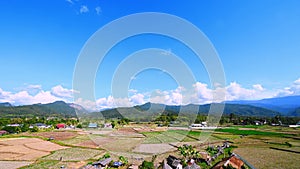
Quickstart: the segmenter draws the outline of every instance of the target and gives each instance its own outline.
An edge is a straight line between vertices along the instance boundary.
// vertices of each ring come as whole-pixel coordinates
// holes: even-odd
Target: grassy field
[[[60,142],[67,144],[74,145],[75,145],[80,143],[84,141],[90,140],[90,137],[87,135],[79,135],[73,138],[69,139],[67,139]]]
[[[27,138],[22,137],[18,138],[8,138],[0,139],[0,160],[10,160],[23,161],[21,160],[28,161],[35,160],[43,156],[50,154],[50,152],[58,150],[68,148],[53,143],[51,142],[36,138]]]
[[[82,161],[96,158],[93,158],[105,152],[102,150],[91,149],[85,148],[67,148],[69,149],[60,150],[56,151],[52,154],[42,158],[44,160],[60,160],[62,157],[62,161]]]
[[[291,134],[287,134],[276,132],[263,131],[257,130],[241,130],[237,128],[225,128],[221,129],[217,129],[214,131],[221,132],[225,132],[237,135],[257,135],[270,136],[281,137],[288,136],[292,136]]]
[[[297,169],[299,168],[299,164],[298,162],[300,158],[300,154],[291,153],[282,151],[274,150],[269,148],[259,147],[253,148],[255,147],[245,147],[243,148],[237,148],[234,152],[239,154],[249,162],[255,167],[261,169],[270,169],[268,168],[279,169],[286,168],[293,169]]]
[[[170,143],[175,142],[185,142],[212,141],[216,141],[221,139],[214,137],[208,137],[210,136],[214,133],[213,132],[204,131],[206,132],[196,131],[176,130],[166,130],[168,131],[161,132],[157,131],[153,132],[142,132],[142,134],[146,136],[146,138],[143,143],[148,144]]]
[[[50,169],[59,168],[63,165],[65,164],[61,163],[59,162],[61,161],[53,160],[49,160],[45,161],[38,161],[35,163],[25,167],[20,168],[23,169],[48,169],[48,168]]]
[[[202,151],[209,145],[219,144],[225,140],[229,140],[231,144],[238,147],[233,151],[240,155],[246,160],[258,168],[297,168],[297,159],[300,159],[299,155],[300,151],[300,129],[294,129],[275,126],[236,126],[232,127],[219,129],[215,131],[207,131],[195,130],[191,131],[185,130],[177,130],[173,128],[169,130],[157,130],[154,128],[147,128],[137,131],[132,128],[127,128],[105,132],[98,130],[94,130],[75,132],[47,132],[35,133],[31,134],[26,132],[28,138],[16,135],[5,138],[0,138],[0,150],[4,160],[9,157],[13,160],[21,161],[24,158],[16,158],[20,155],[37,161],[26,168],[59,168],[64,165],[70,168],[78,168],[84,165],[88,162],[96,160],[107,152],[116,155],[121,154],[127,156],[131,161],[135,161],[140,158],[147,158],[151,159],[151,155],[158,154],[161,156],[172,153],[178,155],[176,146],[187,144],[195,146],[197,150]],[[57,138],[52,141],[44,141],[48,136],[54,136]],[[20,150],[8,149],[10,145],[17,145]],[[44,140],[32,137],[42,137]],[[36,156],[38,152],[40,155]]]
[[[220,137],[222,132],[224,137],[232,137],[231,140],[236,147],[239,147],[233,151],[240,155],[251,164],[255,167],[264,169],[265,168],[287,168],[291,169],[295,168],[299,168],[297,161],[300,159],[300,143],[298,137],[300,133],[300,129],[295,129],[279,127],[266,126],[256,127],[248,126],[236,127],[236,126],[231,128],[217,129],[218,133],[221,133],[216,137]]]

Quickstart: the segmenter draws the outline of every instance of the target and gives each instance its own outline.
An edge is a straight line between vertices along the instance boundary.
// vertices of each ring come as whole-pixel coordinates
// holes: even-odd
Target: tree
[[[178,147],[178,151],[179,150],[181,155],[187,160],[193,159],[194,158],[198,158],[200,157],[200,153],[194,149],[191,145],[184,145],[180,147]]]
[[[232,121],[235,120],[235,114],[231,113],[230,114],[229,116],[230,122],[234,122]]]
[[[22,128],[21,126],[21,131],[24,132],[28,131],[29,129],[29,124],[23,124]]]
[[[140,168],[138,169],[154,169],[154,166],[153,162],[143,161],[142,165],[138,167]]]
[[[20,133],[22,131],[21,128],[17,126],[18,127],[12,126],[6,126],[3,128],[1,129],[4,130],[10,133]]]
[[[75,127],[79,128],[82,128],[82,124],[79,124]]]
[[[118,123],[114,120],[111,122],[112,128],[115,128],[117,124]]]
[[[128,159],[123,156],[120,156],[119,159],[119,161],[123,163],[124,165],[128,164]]]
[[[38,132],[39,130],[40,129],[36,126],[35,126],[29,131],[34,132]]]

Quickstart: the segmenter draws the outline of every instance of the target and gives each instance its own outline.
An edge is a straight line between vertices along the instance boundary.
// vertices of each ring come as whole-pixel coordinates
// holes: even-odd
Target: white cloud
[[[239,84],[235,82],[231,82],[229,86],[226,87],[226,100],[249,100],[260,99],[264,98],[271,97],[273,96],[272,92],[268,91],[263,88],[261,84],[256,84],[251,87],[253,88],[244,88]]]
[[[193,86],[193,92],[191,94],[191,98],[187,100],[189,100],[191,101],[190,103],[204,104],[207,103],[211,102],[213,98],[213,91],[206,86],[208,85],[200,82],[196,82]]]
[[[3,90],[3,89],[0,88],[0,102],[11,102],[10,97],[11,93]]]
[[[279,96],[300,95],[300,79],[296,79],[290,86],[282,89],[276,90],[265,89],[261,84],[255,84],[248,88],[243,87],[242,85],[236,82],[231,82],[228,86],[221,88],[219,84],[216,89],[210,89],[206,83],[197,82],[189,88],[178,87],[172,90],[156,90],[152,92],[140,92],[134,89],[128,89],[129,97],[123,98],[115,98],[111,96],[99,98],[95,101],[84,100],[82,99],[77,99],[75,103],[79,104],[89,110],[97,110],[118,107],[125,107],[143,104],[147,102],[160,103],[169,105],[194,104],[205,104],[213,102],[219,102],[224,101],[224,93],[226,96],[226,100],[250,100],[268,98]],[[39,103],[48,103],[60,100],[67,102],[72,102],[74,92],[79,93],[79,92],[64,87],[60,85],[56,85],[47,91],[43,90],[41,85],[27,85],[28,86],[19,89],[19,91],[15,92],[6,91],[0,88],[0,102],[9,102],[15,105],[23,105]],[[37,91],[34,93],[31,91],[33,90]]]
[[[89,12],[89,10],[87,6],[86,5],[82,5],[80,8],[80,13],[85,13]]]
[[[9,102],[15,105],[24,105],[40,103],[49,103],[60,100],[67,102],[70,102],[72,97],[73,90],[64,88],[63,87],[59,85],[52,88],[51,91],[43,91],[41,85],[28,85],[28,86],[24,88],[20,88],[21,90],[17,92],[13,93],[11,92],[5,91],[0,88],[0,102]],[[36,93],[32,91],[36,89]]]
[[[26,91],[20,91],[20,92],[13,94],[10,95],[10,103],[12,103],[16,105],[24,105],[40,103],[48,103],[53,102],[59,100],[67,101],[65,100],[52,95],[50,91],[41,91],[37,94],[35,95],[31,95]]]
[[[130,97],[130,102],[135,105],[138,105],[146,103],[145,102],[144,98],[145,96],[143,94],[139,93],[135,94],[134,95]]]
[[[163,103],[169,105],[178,105],[183,104],[183,97],[182,93],[184,90],[184,88],[180,87],[179,87],[174,90],[166,91],[156,90],[153,92],[148,100],[145,100],[145,102],[149,102],[158,103]]]
[[[102,11],[101,7],[99,6],[98,5],[95,9],[95,10],[98,16],[99,14],[100,16],[100,14]]]
[[[100,98],[96,100],[96,104],[95,105],[97,106],[93,107],[97,109],[95,110],[98,110],[110,108],[121,107],[128,107],[133,106],[132,102],[131,104],[128,98],[114,98],[111,96],[106,97],[108,98]]]
[[[71,4],[73,4],[75,3],[71,0],[67,0],[65,1]]]
[[[54,86],[51,90],[51,94],[58,97],[65,98],[72,98],[73,96],[73,94],[75,91],[71,89],[67,89],[62,87],[61,85],[56,85],[58,86]]]
[[[261,84],[255,84],[254,86],[253,84],[253,88],[260,91],[264,91],[265,90]]]
[[[295,80],[293,84],[294,85],[300,85],[300,78],[296,80]]]
[[[131,93],[137,93],[138,91],[134,89],[129,89],[128,92]]]
[[[292,83],[292,85],[288,87],[286,87],[283,89],[279,90],[279,92],[275,95],[279,97],[285,96],[296,95],[300,95],[300,78],[296,80]]]
[[[34,85],[30,84],[32,85],[27,85],[27,88],[30,89],[37,89],[41,90],[42,88],[42,86],[40,85]]]

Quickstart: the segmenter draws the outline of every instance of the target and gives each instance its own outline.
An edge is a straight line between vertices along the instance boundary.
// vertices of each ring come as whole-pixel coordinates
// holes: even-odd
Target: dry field
[[[51,160],[74,161],[83,161],[91,159],[95,159],[96,160],[95,156],[101,155],[105,153],[106,152],[102,150],[83,148],[67,148],[69,149],[60,150],[56,151],[52,154],[48,156],[41,158],[44,160]]]
[[[23,166],[27,166],[33,163],[34,162],[24,161],[0,161],[0,168],[3,169],[15,169],[19,168]]]
[[[295,168],[299,168],[299,164],[298,162],[300,158],[300,154],[293,152],[286,152],[289,151],[293,151],[300,152],[300,141],[292,138],[267,135],[268,136],[262,135],[251,135],[240,138],[233,139],[234,145],[239,146],[233,151],[241,156],[256,168],[263,169],[272,168],[276,169],[287,168],[291,169]],[[276,148],[283,149],[279,150],[271,149],[271,147]],[[280,133],[283,131],[281,129]],[[296,133],[299,134],[299,131]],[[281,151],[286,150],[288,151]]]
[[[27,161],[36,160],[36,159],[49,154],[52,151],[68,148],[53,143],[36,138],[8,138],[6,139],[1,139],[0,142],[0,160],[10,160],[23,161],[21,160]]]
[[[169,151],[173,151],[177,148],[175,148],[169,144],[161,143],[163,144],[141,144],[134,149],[133,151],[136,152],[141,153],[154,154],[158,154],[165,153]]]
[[[238,148],[233,151],[237,153],[240,155],[249,162],[255,167],[261,169],[270,169],[268,168],[277,169],[287,168],[292,169],[297,169],[299,168],[299,164],[300,154],[293,153],[270,149],[271,148],[258,148],[253,147],[249,148]]]
[[[46,138],[50,138],[51,137],[55,139],[56,140],[65,140],[73,138],[77,136],[78,134],[78,133],[74,131],[75,132],[65,131],[54,131],[52,132],[44,132],[28,133],[22,133],[21,136],[23,135],[26,136],[38,136]]]

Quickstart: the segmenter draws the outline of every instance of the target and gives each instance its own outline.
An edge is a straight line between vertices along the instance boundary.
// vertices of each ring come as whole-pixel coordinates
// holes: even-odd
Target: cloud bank
[[[236,82],[232,82],[224,88],[217,88],[213,89],[209,88],[207,84],[199,82],[197,82],[189,88],[178,87],[172,90],[160,90],[158,89],[151,92],[140,92],[135,89],[128,89],[128,98],[115,98],[110,96],[99,98],[96,101],[84,100],[80,98],[74,101],[89,110],[98,110],[119,107],[125,107],[143,104],[147,102],[160,103],[169,105],[194,104],[205,104],[213,102],[229,101],[234,100],[253,100],[267,98],[287,96],[300,95],[300,77],[290,85],[282,89],[276,90],[265,89],[261,84],[255,84],[248,88],[243,87],[242,85]],[[65,88],[61,85],[57,85],[48,90],[43,90],[42,85],[33,85],[31,84],[24,87],[20,88],[16,92],[6,91],[0,88],[0,102],[8,102],[14,105],[24,105],[40,103],[48,103],[60,100],[67,102],[74,102],[73,93],[80,93],[71,89]],[[220,93],[225,91],[225,98],[218,98],[218,93]]]

